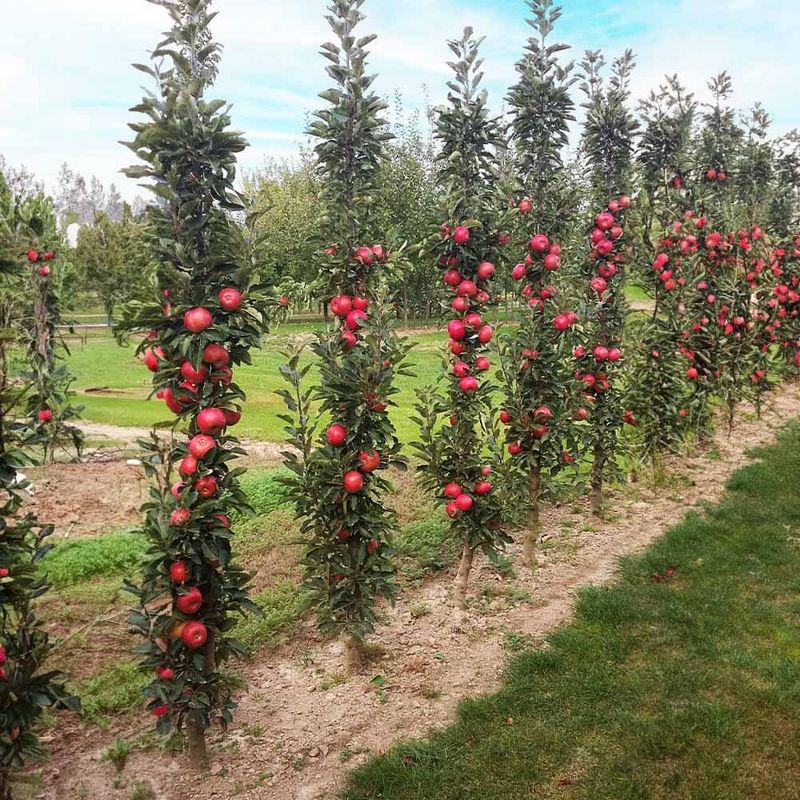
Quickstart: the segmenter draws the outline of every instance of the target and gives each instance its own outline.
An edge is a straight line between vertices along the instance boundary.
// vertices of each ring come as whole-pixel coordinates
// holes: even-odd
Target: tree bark
[[[347,673],[352,675],[357,673],[363,668],[365,659],[364,642],[351,635],[347,635],[345,642],[345,668]]]
[[[205,735],[205,730],[200,727],[196,722],[189,720],[186,725],[189,759],[191,768],[200,771],[204,771],[208,769],[209,761]]]
[[[464,543],[462,555],[454,585],[454,599],[458,608],[463,610],[466,606],[466,592],[474,556],[474,550],[470,547],[468,543]]]
[[[541,473],[538,467],[532,471],[529,480],[529,498],[528,527],[524,542],[524,559],[530,568],[534,568],[536,564],[536,544],[541,530],[540,519],[539,496],[541,484]]]
[[[590,495],[590,502],[592,513],[596,515],[601,515],[603,510],[603,475],[606,459],[606,455],[601,444],[597,443],[594,449],[594,460],[592,468]]]

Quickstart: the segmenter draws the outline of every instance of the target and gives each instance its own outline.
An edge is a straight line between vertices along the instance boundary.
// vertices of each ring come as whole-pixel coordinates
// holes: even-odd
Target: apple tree
[[[54,528],[39,523],[34,515],[22,508],[27,482],[20,477],[18,468],[30,463],[30,452],[42,445],[43,433],[16,410],[30,389],[25,378],[10,385],[4,340],[0,362],[0,800],[11,800],[13,773],[29,763],[42,759],[45,753],[37,734],[37,724],[46,709],[68,708],[77,711],[80,703],[65,688],[66,674],[44,667],[56,644],[44,629],[35,609],[35,601],[48,591],[47,577],[41,573],[39,563],[49,548],[47,541]],[[24,285],[25,277],[21,250],[29,220],[0,174],[0,280],[3,284]]]
[[[250,349],[260,346],[269,302],[258,285],[243,228],[230,216],[244,209],[234,186],[237,154],[247,146],[244,138],[232,128],[226,102],[206,97],[218,74],[222,47],[212,39],[209,26],[215,16],[208,0],[157,0],[168,12],[173,25],[152,54],[152,64],[135,66],[151,78],[156,87],[133,110],[146,118],[130,125],[135,137],[128,145],[142,163],[126,169],[127,176],[142,179],[159,201],[148,208],[148,241],[151,259],[157,264],[157,282],[148,301],[132,301],[124,308],[119,334],[146,333],[137,350],[154,376],[154,389],[173,415],[172,436],[144,442],[146,471],[154,480],[145,506],[143,532],[150,542],[141,583],[128,586],[140,603],[129,622],[146,641],[137,648],[143,668],[154,676],[144,691],[160,731],[187,729],[191,760],[200,767],[207,761],[205,733],[215,722],[227,727],[235,707],[233,692],[236,679],[222,667],[229,657],[245,655],[242,645],[230,634],[239,614],[254,607],[247,597],[249,576],[232,556],[232,512],[245,513],[249,510],[238,480],[243,469],[232,465],[244,452],[230,430],[239,421],[246,396],[234,379],[234,367],[250,361]]]
[[[451,64],[455,77],[449,82],[448,105],[437,110],[436,137],[441,147],[438,160],[439,178],[444,190],[444,224],[428,241],[432,255],[438,256],[452,316],[448,323],[449,355],[438,388],[425,391],[416,409],[421,441],[412,444],[421,459],[420,473],[424,486],[445,505],[453,536],[463,550],[454,588],[456,606],[465,608],[467,586],[475,552],[480,549],[491,558],[510,540],[502,526],[500,501],[491,480],[492,465],[485,463],[493,429],[489,347],[495,332],[484,316],[491,302],[492,282],[510,236],[505,231],[504,199],[499,189],[498,150],[503,137],[498,121],[489,115],[487,90],[480,88],[482,61],[479,56],[480,41],[474,38],[472,28],[466,28],[461,39],[448,42],[456,60]]]
[[[312,597],[320,631],[344,639],[347,667],[356,670],[362,662],[365,639],[375,628],[378,599],[392,601],[397,590],[390,537],[396,517],[383,498],[392,489],[385,470],[406,467],[388,412],[397,391],[393,384],[409,347],[396,336],[397,323],[385,301],[383,274],[393,256],[382,243],[373,205],[388,134],[382,114],[386,106],[373,89],[374,77],[366,72],[367,47],[376,37],[355,33],[363,18],[363,0],[333,0],[327,18],[336,41],[322,44],[322,54],[330,63],[326,69],[335,85],[320,95],[329,105],[316,113],[308,132],[316,140],[317,172],[321,185],[322,241],[317,260],[319,272],[318,289],[336,319],[311,345],[320,367],[319,384],[307,389],[301,385],[309,367],[300,365],[297,352],[281,370],[290,386],[281,392],[291,413],[284,416],[293,450],[287,454],[286,465],[294,472],[289,484],[306,541],[305,580]],[[325,431],[316,431],[320,413],[328,421]],[[312,400],[320,405],[311,410]]]

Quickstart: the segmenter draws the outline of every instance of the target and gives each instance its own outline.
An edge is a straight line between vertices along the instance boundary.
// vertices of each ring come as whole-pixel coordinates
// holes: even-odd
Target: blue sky
[[[115,180],[127,198],[142,191],[118,173],[129,161],[127,151],[116,141],[127,137],[128,108],[140,98],[143,76],[128,65],[133,61],[144,61],[167,23],[164,10],[140,0],[25,0],[3,10],[3,27],[0,31],[0,152],[14,167],[24,164],[52,187],[61,161],[89,176],[95,173],[105,184]],[[573,45],[571,56],[579,58],[585,48],[602,48],[611,58],[628,46],[636,52],[639,65],[632,82],[635,96],[642,97],[668,73],[676,73],[703,100],[707,78],[725,68],[733,74],[737,106],[745,108],[760,98],[774,118],[774,132],[781,133],[800,125],[796,91],[800,70],[800,51],[796,39],[800,24],[799,0],[687,0],[609,1],[566,0],[556,37]],[[315,94],[328,85],[317,46],[329,36],[323,17],[326,0],[217,0],[214,33],[227,47],[217,94],[233,102],[233,122],[247,134],[251,147],[241,160],[245,169],[256,168],[267,157],[291,157],[297,150],[309,114],[320,102]],[[377,90],[388,95],[400,89],[409,108],[422,104],[424,84],[433,103],[443,100],[449,52],[444,41],[457,36],[467,23],[487,38],[484,49],[487,88],[498,111],[527,34],[525,0],[367,0],[364,30],[378,33],[370,65],[380,75]]]

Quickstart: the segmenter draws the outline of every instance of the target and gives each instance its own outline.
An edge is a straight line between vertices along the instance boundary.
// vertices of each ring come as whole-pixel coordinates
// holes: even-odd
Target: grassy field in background
[[[162,401],[146,399],[151,390],[151,375],[135,357],[133,347],[123,348],[117,345],[110,333],[103,329],[91,329],[84,340],[72,337],[68,341],[71,350],[70,367],[77,378],[74,386],[85,409],[83,417],[88,420],[112,425],[146,427],[171,417]],[[275,415],[286,410],[283,402],[274,392],[285,385],[279,374],[279,367],[285,361],[281,353],[292,342],[324,326],[320,324],[295,324],[289,323],[275,328],[264,341],[263,350],[253,352],[253,364],[237,369],[237,378],[248,395],[248,405],[236,433],[247,438],[277,442],[283,440],[282,423]],[[396,399],[398,406],[391,413],[403,441],[409,441],[416,431],[408,420],[419,388],[436,381],[444,345],[442,333],[415,333],[411,338],[416,345],[408,361],[416,374],[414,378],[401,378],[398,383],[401,392]]]
[[[461,704],[457,722],[426,740],[403,743],[357,770],[341,796],[345,800],[519,800],[525,798],[572,800],[736,800],[797,798],[800,779],[800,509],[800,425],[792,424],[775,444],[756,453],[761,458],[734,474],[723,502],[700,515],[693,513],[640,556],[625,560],[618,582],[581,591],[574,622],[553,633],[546,647],[521,653],[513,659],[500,693]]]

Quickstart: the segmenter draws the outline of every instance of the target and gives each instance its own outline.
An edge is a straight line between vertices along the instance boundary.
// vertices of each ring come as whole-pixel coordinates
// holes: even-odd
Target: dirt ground
[[[729,475],[747,460],[746,450],[771,440],[786,419],[800,414],[800,388],[789,385],[778,391],[760,421],[745,408],[730,439],[725,430],[705,452],[669,460],[665,484],[656,490],[646,482],[628,484],[609,495],[608,507],[614,511],[606,520],[593,519],[585,509],[570,504],[546,510],[535,571],[523,565],[521,541],[508,548],[513,569],[498,571],[482,560],[476,564],[470,587],[471,607],[465,617],[458,617],[451,603],[451,574],[442,574],[401,595],[372,639],[376,657],[363,673],[349,677],[344,673],[342,645],[320,639],[310,623],[287,643],[245,667],[248,690],[241,698],[234,726],[227,736],[211,736],[212,772],[199,779],[185,773],[184,756],[172,757],[153,752],[133,753],[120,779],[122,789],[111,788],[116,772],[100,755],[116,735],[132,735],[148,728],[150,720],[136,717],[130,730],[84,730],[68,719],[51,739],[52,760],[44,769],[45,785],[39,797],[49,800],[128,798],[137,780],[150,785],[157,800],[315,800],[334,797],[347,771],[368,755],[382,752],[400,738],[419,736],[450,721],[461,699],[497,689],[509,657],[508,636],[537,645],[571,614],[578,588],[612,579],[620,556],[638,552],[682,518],[688,510],[719,500]],[[105,465],[111,484],[118,484],[124,464]],[[98,471],[95,499],[109,486]],[[76,482],[89,485],[82,467],[76,467]],[[85,511],[71,502],[72,512],[62,510],[65,519]],[[136,502],[132,489],[125,502]]]

